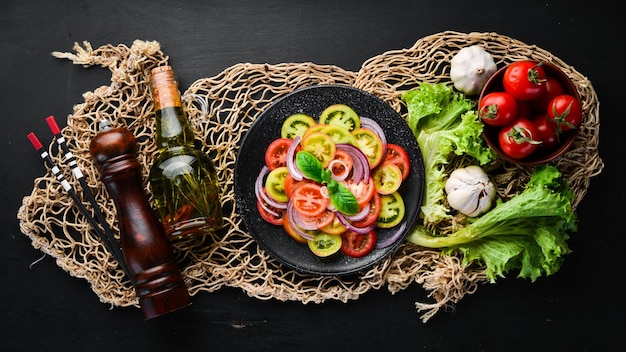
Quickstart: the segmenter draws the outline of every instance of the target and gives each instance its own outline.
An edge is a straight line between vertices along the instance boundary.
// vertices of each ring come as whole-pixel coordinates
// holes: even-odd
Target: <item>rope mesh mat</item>
[[[561,68],[574,81],[582,100],[584,117],[580,132],[571,150],[555,162],[576,194],[574,208],[583,199],[591,178],[601,172],[603,164],[598,152],[599,103],[589,80],[573,68],[545,50],[495,33],[460,33],[447,31],[422,38],[409,48],[387,52],[366,61],[358,72],[350,72],[335,66],[306,63],[261,64],[241,63],[228,68],[216,76],[196,80],[183,93],[184,104],[201,147],[214,161],[221,187],[223,213],[226,226],[219,233],[173,241],[175,253],[191,295],[218,290],[224,286],[240,288],[248,295],[257,299],[322,303],[327,300],[349,301],[357,299],[368,291],[386,286],[392,295],[417,282],[428,294],[428,302],[415,302],[424,323],[443,308],[453,307],[464,295],[475,293],[480,284],[489,282],[482,268],[477,266],[463,267],[459,257],[405,243],[390,257],[364,272],[346,277],[310,276],[284,267],[258,247],[252,237],[244,230],[241,217],[235,212],[234,167],[239,146],[247,131],[260,113],[277,99],[299,88],[323,84],[334,84],[352,86],[379,96],[406,119],[407,112],[400,97],[403,91],[417,87],[422,82],[449,82],[449,62],[456,52],[467,45],[480,44],[493,56],[499,66],[521,59],[535,59],[549,62]],[[144,181],[157,152],[153,142],[155,123],[148,83],[151,68],[169,63],[158,42],[135,41],[131,47],[107,45],[95,49],[87,42],[73,46],[74,53],[54,52],[55,57],[69,59],[76,65],[106,67],[112,72],[111,84],[83,94],[84,102],[75,106],[62,132],[114,233],[119,233],[114,205],[100,181],[97,167],[89,155],[89,143],[98,132],[98,122],[106,118],[116,127],[127,127],[138,140],[138,160],[143,166]],[[91,231],[90,226],[49,170],[45,175],[35,179],[32,193],[24,198],[17,215],[22,232],[31,239],[33,247],[55,258],[58,266],[73,276],[87,280],[101,301],[118,306],[139,306],[133,286],[97,237]],[[514,194],[523,187],[532,170],[514,165],[503,165],[504,172],[494,176],[500,195]],[[56,164],[63,164],[62,154],[52,142],[48,150]]]

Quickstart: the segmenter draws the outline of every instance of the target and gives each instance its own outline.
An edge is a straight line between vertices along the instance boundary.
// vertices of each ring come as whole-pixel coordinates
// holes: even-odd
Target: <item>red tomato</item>
[[[557,96],[565,93],[563,85],[554,77],[548,76],[544,84],[545,86],[545,92],[536,99],[532,101],[532,106],[536,112],[545,112],[549,103],[553,98]]]
[[[410,159],[407,152],[402,146],[390,143],[388,143],[387,146],[385,160],[384,162],[389,162],[395,164],[401,170],[402,174],[402,181],[406,180],[410,172]]]
[[[381,199],[379,194],[375,192],[370,201],[370,211],[364,220],[356,221],[352,224],[357,227],[366,227],[370,225],[375,222],[378,218],[381,210]]]
[[[503,84],[505,91],[511,94],[516,100],[523,101],[529,101],[537,98],[545,92],[545,86],[546,74],[540,63],[527,60],[512,62],[505,71],[503,79]]]
[[[484,96],[479,103],[478,112],[479,116],[486,124],[494,126],[503,126],[509,124],[517,117],[518,111],[517,103],[514,97],[510,94],[506,92],[493,92]]]
[[[375,184],[370,178],[367,183],[362,181],[357,183],[353,182],[349,182],[346,184],[347,188],[351,191],[354,196],[356,197],[359,208],[361,208],[370,201],[376,191]]]
[[[270,170],[283,166],[286,166],[287,153],[292,140],[287,138],[278,138],[271,143],[267,148],[265,154],[265,160],[266,164]]]
[[[547,151],[554,149],[559,143],[559,137],[555,128],[555,125],[548,119],[546,114],[537,114],[532,120],[533,124],[536,126],[539,131],[541,138],[541,144],[539,148],[542,150]]]
[[[521,118],[516,120],[513,124],[503,127],[500,131],[498,137],[499,143],[502,150],[505,154],[514,159],[521,159],[526,157],[533,153],[541,142],[541,137],[539,132],[535,125],[530,120]]]
[[[293,203],[295,209],[302,214],[306,216],[311,216],[313,217],[322,213],[326,208],[329,202],[329,199],[323,196],[321,192],[321,186],[312,182],[308,182],[299,186],[293,191],[291,200]]]
[[[259,199],[257,202],[257,208],[262,218],[266,221],[270,223],[275,225],[279,225],[283,223],[283,220],[285,211],[281,209],[277,209],[271,206]],[[279,215],[277,216],[272,214],[265,209],[267,208]]]
[[[580,103],[574,96],[567,94],[562,94],[552,99],[549,104],[547,110],[548,118],[556,124],[557,132],[566,131],[578,128],[582,119],[582,108]]]
[[[341,235],[342,237],[342,244],[341,249],[343,253],[351,257],[358,258],[365,256],[373,250],[377,241],[377,235],[375,229],[365,234],[361,234],[351,231],[349,231]]]

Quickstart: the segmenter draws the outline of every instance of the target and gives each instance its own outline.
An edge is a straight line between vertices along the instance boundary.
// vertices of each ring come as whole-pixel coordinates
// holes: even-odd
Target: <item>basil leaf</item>
[[[358,213],[358,203],[356,198],[348,188],[338,183],[335,191],[331,191],[329,187],[329,194],[332,204],[336,207],[338,211],[347,215],[352,215]]]
[[[321,174],[322,182],[327,183],[328,183],[332,180],[331,175],[332,177],[332,171],[328,169],[324,169]]]
[[[317,182],[322,182],[322,174],[323,170],[321,162],[312,154],[305,151],[301,151],[296,154],[296,165],[301,172],[307,177]]]

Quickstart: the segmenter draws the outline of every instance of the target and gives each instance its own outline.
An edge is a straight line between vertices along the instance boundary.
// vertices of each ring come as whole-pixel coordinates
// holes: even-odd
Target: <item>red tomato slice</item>
[[[352,194],[356,197],[359,208],[362,208],[365,204],[369,203],[371,199],[376,192],[376,188],[371,178],[366,182],[362,181],[357,183],[349,181],[346,185],[348,189],[352,192]]]
[[[390,162],[396,165],[401,170],[402,174],[402,181],[406,180],[410,172],[410,159],[405,149],[401,146],[396,144],[388,143],[386,153],[385,162]]]
[[[378,218],[381,210],[381,199],[379,193],[375,192],[370,201],[370,211],[365,219],[358,221],[353,222],[353,225],[357,227],[366,227],[370,225],[375,222]]]
[[[351,231],[342,234],[342,244],[341,249],[343,253],[351,257],[358,258],[362,257],[370,253],[375,247],[377,240],[377,234],[375,229],[365,234],[361,234]]]
[[[275,208],[271,206],[259,199],[257,202],[257,208],[262,218],[266,221],[272,224],[277,225],[282,225],[285,212],[284,210]],[[270,213],[265,209],[269,209],[279,215],[277,216]]]
[[[328,205],[329,199],[323,196],[321,192],[321,186],[312,182],[308,182],[299,186],[293,191],[291,200],[293,203],[295,209],[303,215],[313,217],[322,213]]]
[[[291,174],[289,174],[285,177],[284,184],[285,193],[290,199],[293,193],[293,190],[303,183],[307,183],[309,181],[296,181]]]
[[[279,167],[286,166],[287,152],[292,141],[291,139],[287,138],[278,138],[271,143],[267,148],[265,154],[265,160],[266,164],[270,170],[272,170]],[[298,146],[297,151],[300,147]]]

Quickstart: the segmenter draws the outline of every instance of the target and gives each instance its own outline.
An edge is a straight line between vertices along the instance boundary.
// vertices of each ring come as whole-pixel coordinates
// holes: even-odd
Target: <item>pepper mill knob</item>
[[[111,128],[108,121],[100,122],[101,132],[93,138],[90,144],[90,154],[99,166],[102,181],[105,185],[109,195],[114,201],[118,214],[122,252],[145,319],[150,319],[187,306],[192,302],[181,273],[175,260],[170,240],[166,236],[161,223],[150,204],[141,179],[141,164],[136,160],[137,145],[135,137],[126,128]]]

